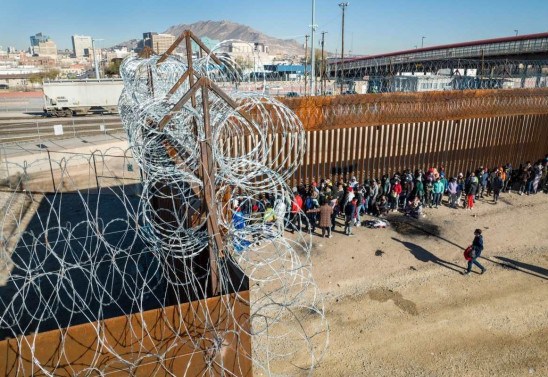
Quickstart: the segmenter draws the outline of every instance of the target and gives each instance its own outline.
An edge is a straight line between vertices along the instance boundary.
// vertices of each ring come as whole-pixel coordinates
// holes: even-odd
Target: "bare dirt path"
[[[329,350],[314,375],[323,376],[548,376],[548,195],[540,194],[528,197],[505,193],[498,205],[481,200],[473,211],[446,209],[428,209],[426,219],[402,224],[395,223],[388,229],[355,229],[355,238],[337,234],[331,240],[313,236],[313,258],[315,279],[326,296],[326,310],[331,329]],[[484,231],[485,247],[481,262],[489,270],[484,274],[461,275],[466,265],[462,252],[471,243],[476,227]],[[399,214],[394,221],[403,219]]]

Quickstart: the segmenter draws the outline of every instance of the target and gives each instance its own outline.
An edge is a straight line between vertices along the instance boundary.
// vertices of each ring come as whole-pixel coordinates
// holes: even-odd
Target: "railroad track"
[[[43,139],[49,139],[51,140],[100,134],[105,133],[124,131],[119,116],[103,116],[101,117],[84,117],[62,118],[46,118],[32,119],[22,118],[12,119],[0,118],[0,143],[9,143],[31,141]],[[55,129],[56,125],[62,125],[62,134],[56,134]]]

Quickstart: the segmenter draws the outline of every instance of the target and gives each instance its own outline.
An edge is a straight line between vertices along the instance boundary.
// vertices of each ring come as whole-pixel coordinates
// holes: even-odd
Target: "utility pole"
[[[321,42],[321,64],[320,83],[320,87],[321,95],[325,95],[325,71],[326,69],[324,51],[324,37],[327,32],[323,31],[321,33],[322,37]]]
[[[340,8],[341,6],[342,12],[342,23],[341,50],[341,67],[340,88],[340,94],[342,94],[343,90],[343,84],[344,66],[342,66],[343,63],[344,65],[344,45],[345,15],[345,11],[346,7],[350,4],[347,2],[342,2],[338,4]]]
[[[315,22],[315,0],[312,0],[312,13],[311,36],[311,82],[310,87],[311,95],[314,96],[315,94],[315,55],[314,36],[316,27]]]
[[[427,37],[423,36],[422,37],[421,44],[421,48],[423,48],[424,44],[424,39]]]
[[[310,37],[309,35],[305,35],[305,55],[304,74],[304,94],[306,97],[307,93],[307,79],[308,81],[307,75],[308,55],[308,38]]]

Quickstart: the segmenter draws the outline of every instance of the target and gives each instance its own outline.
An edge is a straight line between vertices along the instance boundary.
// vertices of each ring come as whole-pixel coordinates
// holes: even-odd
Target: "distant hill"
[[[243,41],[252,43],[256,42],[263,43],[270,48],[270,53],[274,55],[279,54],[287,55],[291,56],[304,55],[304,47],[298,42],[292,39],[285,40],[269,36],[248,26],[229,21],[224,20],[220,21],[201,21],[191,24],[181,24],[172,26],[162,32],[176,36],[180,35],[184,30],[191,29],[199,38],[206,37],[216,40],[238,39]],[[136,48],[139,40],[135,39],[129,41],[123,42],[114,47],[118,48],[123,46],[132,49]]]

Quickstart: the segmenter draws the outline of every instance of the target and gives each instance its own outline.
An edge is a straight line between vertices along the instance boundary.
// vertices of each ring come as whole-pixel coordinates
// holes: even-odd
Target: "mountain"
[[[290,39],[281,39],[269,36],[248,26],[225,20],[220,21],[201,21],[191,24],[182,24],[171,26],[162,33],[171,34],[178,37],[183,31],[189,29],[200,38],[206,37],[216,40],[221,41],[229,39],[236,39],[252,43],[259,42],[268,46],[272,55],[276,54],[293,56],[304,55],[304,47],[297,41]],[[132,41],[123,42],[114,47],[125,46],[129,48],[133,48],[137,47],[138,40],[130,40]]]

